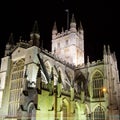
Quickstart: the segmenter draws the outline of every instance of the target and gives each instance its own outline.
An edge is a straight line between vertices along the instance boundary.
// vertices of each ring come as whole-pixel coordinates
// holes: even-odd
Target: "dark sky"
[[[116,52],[116,56],[118,60],[118,64],[120,67],[120,62],[119,47],[118,38],[119,34],[117,34],[117,29],[115,29],[116,23],[116,18],[114,14],[114,6],[112,1],[107,2],[106,0],[95,1],[85,0],[54,0],[34,1],[19,1],[15,0],[17,1],[11,2],[7,1],[5,4],[5,2],[0,4],[0,54],[3,58],[5,45],[9,37],[9,36],[12,31],[15,41],[18,41],[21,35],[24,40],[29,40],[29,36],[33,26],[35,20],[37,20],[38,21],[41,40],[43,40],[43,47],[49,50],[51,50],[51,32],[54,21],[58,22],[57,23],[58,28],[59,32],[63,26],[65,30],[66,28],[67,22],[67,15],[65,11],[65,9],[69,9],[69,18],[71,18],[71,14],[74,13],[75,15],[76,21],[78,25],[81,20],[83,27],[84,31],[85,47],[85,58],[87,55],[90,57],[90,61],[96,60],[98,59],[102,59],[103,49],[103,44],[108,45],[109,43],[111,50],[111,52],[115,51]]]

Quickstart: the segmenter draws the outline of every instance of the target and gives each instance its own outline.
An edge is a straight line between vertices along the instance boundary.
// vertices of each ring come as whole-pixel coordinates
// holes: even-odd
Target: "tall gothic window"
[[[93,114],[94,114],[93,117],[94,115],[94,120],[105,120],[105,113],[103,109],[99,106],[95,109],[95,110]]]
[[[22,91],[23,85],[22,87],[23,83],[23,77],[24,65],[25,59],[24,58],[17,61],[12,62],[11,77],[10,93],[9,104],[9,116],[11,116],[16,117],[17,115],[17,110],[19,106],[20,98],[20,94]]]
[[[93,82],[93,98],[98,98],[103,97],[103,91],[102,93],[103,83],[103,78],[102,74],[98,71],[96,71],[92,78]]]

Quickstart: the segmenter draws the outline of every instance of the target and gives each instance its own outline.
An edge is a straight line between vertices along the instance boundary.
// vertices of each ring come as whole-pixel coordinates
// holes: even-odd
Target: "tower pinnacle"
[[[38,22],[36,21],[35,20],[32,31],[30,35],[30,40],[31,38],[30,43],[31,45],[39,47],[39,41],[40,37],[39,32]]]
[[[73,13],[72,16],[70,24],[70,31],[72,32],[76,32],[77,31],[76,27],[76,23],[75,18]]]
[[[33,27],[32,33],[39,33],[39,29],[37,20],[35,20]]]
[[[54,22],[52,33],[52,39],[55,39],[56,37],[57,32],[58,34],[56,22]]]
[[[55,21],[54,23],[52,33],[53,34],[57,34],[58,30],[57,32],[57,26]]]

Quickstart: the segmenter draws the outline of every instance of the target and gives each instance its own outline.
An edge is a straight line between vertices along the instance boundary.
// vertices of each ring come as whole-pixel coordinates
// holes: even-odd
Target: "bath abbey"
[[[84,37],[84,29],[81,22],[77,29],[77,24],[73,14],[70,21],[69,29],[65,30],[62,29],[59,33],[55,21],[51,33],[52,38],[51,43],[51,51],[49,51],[40,46],[41,42],[39,29],[37,20],[35,21],[29,37],[30,39],[26,41],[21,38],[15,43],[13,38],[13,34],[11,34],[5,47],[4,55],[1,59],[0,70],[0,120],[120,120],[120,88],[119,73],[116,56],[115,52],[112,53],[109,45],[103,45],[103,51],[101,51],[103,54],[103,59],[95,61],[90,62],[88,56],[85,63]]]

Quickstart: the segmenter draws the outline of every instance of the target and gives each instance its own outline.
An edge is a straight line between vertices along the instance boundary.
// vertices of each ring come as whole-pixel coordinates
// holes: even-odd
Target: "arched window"
[[[20,59],[16,61],[12,61],[11,68],[12,66],[11,72],[11,76],[10,80],[11,78],[10,91],[9,104],[9,108],[8,115],[11,116],[16,117],[17,115],[17,111],[19,107],[20,99],[20,94],[23,86],[22,85],[24,79],[23,76],[24,69],[25,59],[23,58],[21,59]]]
[[[102,74],[98,71],[96,71],[92,78],[93,82],[93,98],[98,98],[103,97],[103,91],[102,93],[103,83],[103,78]]]
[[[31,102],[28,106],[28,110],[29,116],[28,117],[29,119],[27,120],[36,120],[35,112],[36,110],[34,104]]]
[[[94,114],[93,112],[94,116],[94,120],[105,120],[105,113],[103,109],[99,106],[94,110]]]

